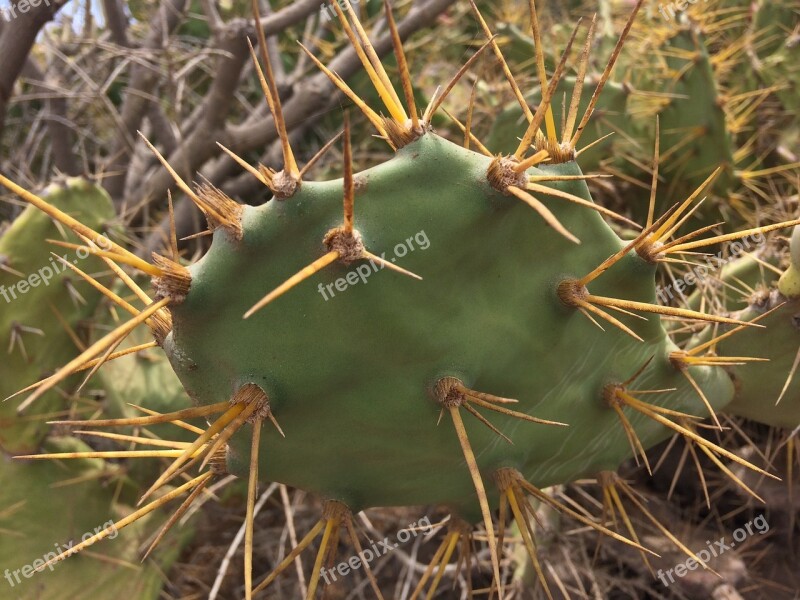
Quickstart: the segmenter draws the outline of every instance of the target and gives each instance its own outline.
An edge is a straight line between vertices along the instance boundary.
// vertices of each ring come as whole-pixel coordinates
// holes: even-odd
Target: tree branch
[[[54,164],[59,171],[68,175],[75,176],[81,173],[81,166],[73,149],[73,130],[69,124],[70,120],[67,115],[67,102],[64,87],[57,75],[45,75],[29,57],[21,75],[33,85],[49,92],[45,100],[45,109],[43,117],[48,129]]]
[[[104,181],[104,188],[117,204],[121,204],[124,193],[126,165],[133,149],[129,143],[129,139],[135,139],[136,133],[149,110],[151,102],[148,92],[158,83],[158,73],[156,69],[136,62],[131,69],[131,80],[125,95],[120,112],[124,131],[117,139],[103,170],[109,174]],[[181,22],[188,0],[164,0],[150,23],[149,32],[142,49],[156,51],[163,49],[165,42]]]
[[[2,60],[3,67],[0,71],[0,136],[2,136],[7,106],[13,92],[13,87],[26,63],[27,58],[39,32],[57,13],[67,0],[53,0],[48,4],[40,4],[34,7],[27,3],[20,6],[20,0],[15,0],[7,10],[14,20],[13,25],[5,26],[0,37],[0,56]],[[26,9],[23,13],[21,9],[23,5]]]
[[[120,0],[103,0],[103,11],[108,28],[111,33],[112,40],[120,46],[129,47],[129,42],[127,36],[127,32],[128,22],[126,17]]]

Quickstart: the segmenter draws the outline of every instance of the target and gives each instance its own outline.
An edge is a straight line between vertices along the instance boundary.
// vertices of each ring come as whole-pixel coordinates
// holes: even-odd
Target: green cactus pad
[[[613,328],[603,331],[559,300],[555,289],[563,278],[582,276],[624,245],[596,212],[555,198],[545,200],[559,220],[585,243],[577,246],[551,230],[527,204],[490,188],[485,177],[490,160],[429,133],[399,151],[390,161],[356,176],[355,224],[368,249],[425,278],[420,282],[384,269],[337,292],[335,282],[369,263],[335,264],[294,288],[246,321],[241,317],[260,297],[323,254],[322,236],[341,223],[342,182],[304,183],[294,198],[244,210],[242,241],[218,229],[210,252],[191,268],[192,288],[184,303],[173,307],[174,329],[164,347],[190,396],[202,405],[223,401],[248,382],[263,387],[287,438],[268,428],[262,437],[261,478],[288,483],[344,502],[352,508],[440,502],[473,517],[478,514],[473,485],[451,423],[436,424],[440,408],[429,391],[443,375],[457,376],[473,389],[520,400],[517,409],[541,418],[568,422],[568,428],[527,423],[500,415],[488,416],[515,444],[510,445],[466,414],[465,419],[477,460],[486,477],[502,465],[518,468],[537,486],[546,486],[617,466],[631,452],[615,413],[603,403],[603,388],[607,383],[624,381],[653,356],[636,383],[638,389],[678,388],[653,400],[683,411],[701,412],[700,400],[666,358],[673,347],[657,317],[645,321],[622,318],[646,340],[642,343]],[[654,268],[632,253],[591,285],[593,293],[655,302]],[[692,372],[716,408],[728,403],[733,390],[725,372],[700,367]],[[249,430],[235,435],[229,451],[229,469],[240,474],[247,471]],[[646,447],[669,435],[660,425],[632,415],[632,422]],[[580,174],[574,163],[529,171],[533,174]],[[589,199],[585,183],[572,181],[558,187]],[[326,300],[319,291],[330,285],[336,294]],[[418,244],[401,258],[400,244]]]
[[[652,69],[641,69],[635,85],[637,89],[656,94],[670,94],[669,102],[658,113],[660,132],[661,173],[666,182],[659,185],[657,210],[663,211],[676,201],[687,197],[698,188],[717,167],[723,168],[710,189],[720,195],[726,194],[734,184],[733,140],[726,126],[725,114],[708,51],[703,35],[693,26],[686,25],[665,41],[659,51],[663,58],[665,71],[661,77],[654,77]],[[640,124],[648,133],[643,145],[651,153],[654,146],[655,116]],[[718,219],[718,215],[711,216],[701,209],[698,213],[701,223],[708,224]]]
[[[795,362],[800,354],[800,280],[797,273],[800,262],[800,227],[795,227],[791,238],[788,267],[778,282],[777,288],[757,296],[752,304],[737,314],[738,318],[749,320],[759,317],[769,310],[775,311],[759,321],[767,329],[755,331],[744,331],[722,342],[717,350],[721,354],[735,356],[751,356],[768,359],[768,362],[758,362],[740,366],[729,367],[736,389],[734,400],[726,410],[732,413],[773,426],[793,429],[800,426],[800,379],[797,375]],[[770,271],[770,277],[774,280],[775,276]]]
[[[763,330],[743,331],[719,343],[718,351],[721,355],[738,356],[750,356],[768,359],[768,362],[757,362],[739,366],[729,367],[735,386],[734,400],[726,408],[727,412],[741,416],[773,426],[793,429],[800,426],[800,377],[796,374],[790,379],[794,364],[800,350],[800,300],[789,300],[774,291],[759,303],[749,307],[736,315],[739,319],[750,320],[779,305],[785,303],[759,322],[767,327]]]
[[[28,206],[0,239],[0,258],[12,269],[24,275],[24,279],[0,269],[0,307],[0,337],[7,348],[13,331],[21,326],[39,329],[43,334],[21,331],[26,358],[18,345],[4,359],[4,369],[16,376],[0,378],[0,395],[4,398],[18,391],[19,382],[34,382],[48,375],[75,356],[76,347],[55,314],[54,307],[74,331],[83,320],[93,316],[100,295],[51,256],[51,251],[65,257],[87,273],[102,271],[102,262],[94,258],[78,259],[76,253],[47,243],[46,238],[80,242],[68,229],[57,228],[51,219],[33,206]],[[27,419],[17,419],[18,398],[0,404],[0,448],[9,453],[22,454],[34,451],[49,428],[44,421],[29,418],[38,414],[50,413],[64,408],[64,399],[54,390],[41,398],[26,412]],[[64,186],[50,186],[44,195],[47,201],[93,228],[102,231],[114,216],[112,205],[105,192],[84,180],[72,179]],[[71,282],[86,302],[82,303],[71,296],[66,283]],[[49,284],[44,283],[43,278],[49,278]]]
[[[0,574],[7,578],[0,581],[0,597],[18,600],[62,600],[66,598],[90,598],[100,600],[113,600],[124,596],[138,600],[155,600],[160,597],[164,581],[162,568],[167,568],[176,558],[184,536],[175,537],[159,550],[157,567],[153,562],[140,563],[139,545],[152,532],[158,518],[145,519],[118,533],[120,539],[109,539],[99,542],[91,549],[102,555],[102,559],[85,553],[74,556],[66,563],[60,563],[33,574],[32,569],[43,564],[43,557],[59,547],[63,550],[70,541],[78,543],[85,534],[91,535],[124,516],[122,508],[113,502],[114,486],[102,488],[97,485],[98,475],[103,473],[103,460],[44,461],[16,461],[0,455],[0,479],[3,483],[0,495]],[[50,452],[69,452],[90,450],[85,444],[73,438],[51,438],[44,446]],[[62,485],[77,477],[85,480]]]

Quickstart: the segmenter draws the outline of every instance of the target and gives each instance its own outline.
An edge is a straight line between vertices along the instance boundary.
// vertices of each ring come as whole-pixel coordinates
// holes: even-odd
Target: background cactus
[[[626,89],[627,103],[615,103],[616,94],[605,90],[600,99],[616,107],[602,135],[611,134],[602,164],[586,156],[577,159],[586,172],[601,168],[629,183],[628,204],[635,207],[640,218],[647,209],[657,117],[660,122],[659,148],[662,177],[658,190],[659,209],[666,209],[672,202],[693,192],[718,167],[722,170],[707,190],[709,201],[695,212],[696,222],[705,226],[724,218],[728,223],[745,224],[757,218],[768,198],[770,188],[781,183],[797,165],[798,155],[792,105],[797,95],[789,65],[786,55],[797,55],[796,41],[800,18],[791,2],[709,2],[690,4],[674,15],[647,6],[634,26],[632,37],[611,78]],[[599,11],[598,47],[613,46],[613,14],[625,12],[624,3],[603,3]],[[518,49],[525,34],[517,27],[501,29],[500,42],[519,63],[525,62]],[[556,65],[560,45],[543,44],[547,65]],[[565,40],[569,29],[556,23],[552,32],[557,39]],[[563,90],[559,90],[553,111],[559,112]],[[603,64],[591,63],[589,73],[602,71]],[[502,118],[498,123],[498,137],[505,134]],[[770,77],[768,64],[780,65]],[[592,4],[584,8],[589,11],[599,10]],[[526,19],[525,14],[516,16],[522,24]],[[535,47],[529,37],[527,47],[531,50]]]
[[[53,462],[42,461],[30,462],[12,461],[4,458],[0,462],[0,474],[4,483],[0,496],[0,525],[5,541],[0,546],[0,562],[4,570],[4,595],[22,600],[58,600],[67,596],[103,598],[111,598],[121,593],[142,600],[159,598],[164,584],[162,570],[153,562],[140,564],[139,545],[148,539],[161,517],[139,521],[128,533],[128,541],[121,541],[112,548],[97,548],[97,553],[89,553],[69,565],[57,565],[43,573],[34,573],[35,569],[62,551],[79,543],[84,535],[92,535],[122,517],[129,509],[115,500],[117,486],[99,484],[119,477],[119,468],[98,459]],[[92,449],[73,437],[51,438],[42,446],[43,450],[54,452],[80,452]],[[159,552],[158,565],[165,566],[172,564],[191,530],[187,529]],[[56,497],[58,510],[52,509]]]
[[[750,320],[764,314],[762,322],[770,331],[768,345],[748,332],[720,343],[718,348],[721,353],[732,356],[741,356],[755,348],[759,348],[759,353],[766,361],[743,368],[739,365],[731,366],[730,370],[736,390],[733,401],[726,409],[735,414],[776,427],[793,429],[800,425],[800,396],[794,376],[800,354],[800,332],[797,319],[800,312],[797,302],[800,292],[797,286],[797,254],[800,249],[800,231],[795,227],[789,254],[789,264],[777,285],[766,285],[764,291],[754,294],[751,305],[736,313],[738,318]],[[769,279],[775,280],[773,272],[769,271]],[[738,277],[733,281],[740,286]]]
[[[150,479],[154,472],[133,464],[131,468],[97,458],[55,463],[14,461],[11,456],[40,451],[69,453],[94,451],[91,445],[53,429],[48,420],[102,412],[110,415],[134,413],[128,402],[143,403],[160,410],[174,410],[186,405],[185,395],[169,369],[159,369],[153,358],[142,355],[122,358],[103,369],[100,403],[73,393],[89,372],[76,373],[19,415],[19,402],[6,401],[0,405],[0,438],[4,454],[0,464],[0,476],[5,483],[0,498],[3,534],[8,543],[0,544],[0,562],[5,570],[3,586],[8,585],[13,598],[26,599],[89,595],[98,599],[124,593],[143,599],[159,597],[164,584],[161,572],[154,562],[138,566],[138,544],[152,534],[161,517],[157,515],[136,525],[129,543],[122,543],[99,559],[86,557],[74,570],[52,568],[45,581],[32,570],[80,540],[84,533],[94,534],[131,509],[124,505],[141,492],[135,482]],[[1,275],[4,299],[3,325],[10,343],[4,371],[37,380],[54,372],[112,322],[103,306],[103,295],[57,257],[85,273],[99,274],[105,265],[96,257],[70,250],[59,251],[44,240],[83,241],[33,206],[24,210],[0,240],[5,269]],[[50,205],[81,220],[110,238],[119,234],[112,205],[106,193],[85,180],[75,178],[48,187],[42,195]],[[165,548],[157,558],[162,568],[171,564],[192,531],[188,527],[169,549]],[[5,398],[19,390],[14,379],[8,376],[2,378]],[[96,249],[106,247],[106,237],[92,239]],[[51,510],[54,493],[58,496],[59,511]],[[89,381],[89,390],[97,390],[98,381]],[[129,360],[140,363],[132,370]],[[98,481],[106,483],[98,492]],[[118,369],[128,363],[125,373]],[[173,395],[166,393],[172,383]],[[143,382],[137,387],[132,380]]]
[[[0,273],[0,290],[3,309],[0,313],[0,328],[8,345],[8,355],[4,360],[7,374],[14,373],[33,381],[48,375],[74,356],[76,344],[86,339],[85,321],[94,315],[100,296],[53,256],[54,247],[43,241],[49,239],[81,240],[32,206],[28,207],[0,239],[0,259],[4,268]],[[49,429],[45,421],[66,408],[66,414],[78,414],[69,411],[83,409],[69,402],[69,387],[80,382],[73,377],[64,388],[64,398],[56,390],[48,393],[24,421],[16,418],[18,403],[5,402],[0,405],[0,446],[6,453],[19,454],[34,451]],[[52,205],[85,221],[88,226],[105,232],[115,215],[109,197],[85,181],[74,179],[63,185],[51,185],[43,195]],[[89,272],[99,272],[102,263],[93,257],[80,259],[73,253],[65,252],[66,260]],[[18,382],[10,377],[2,377],[0,385],[4,399],[19,390]]]

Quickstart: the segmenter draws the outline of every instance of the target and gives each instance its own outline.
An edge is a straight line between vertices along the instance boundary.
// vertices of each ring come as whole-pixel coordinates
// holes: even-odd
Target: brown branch
[[[336,88],[323,73],[316,73],[296,87],[292,101],[285,105],[284,114],[288,128],[303,121],[327,104],[329,97],[336,93]],[[275,126],[270,116],[255,125],[249,122],[229,128],[222,143],[240,155],[266,145],[275,139]],[[456,1],[454,0],[429,0],[410,11],[406,17],[398,25],[398,30],[403,40],[416,31],[428,25],[440,14]],[[328,66],[346,80],[360,70],[361,64],[353,48],[349,47],[334,58]],[[383,56],[392,50],[391,37],[388,33],[373,41],[373,45],[378,55]]]
[[[147,117],[155,133],[153,137],[167,154],[171,154],[178,147],[178,141],[173,131],[171,123],[159,104],[152,103]]]
[[[219,149],[213,141],[224,138],[226,118],[243,69],[249,58],[246,42],[247,37],[252,35],[253,31],[245,21],[239,19],[230,22],[217,36],[223,55],[219,60],[212,86],[201,108],[202,120],[191,131],[178,149],[167,157],[177,170],[189,180],[194,178],[190,175],[206,162],[219,154]],[[267,36],[275,35],[287,27],[305,18],[320,6],[316,0],[301,0],[275,13],[261,19],[261,24]],[[159,168],[147,183],[141,196],[134,199],[125,199],[122,205],[133,209],[128,218],[135,221],[141,210],[154,200],[164,198],[167,190],[173,187],[172,177],[164,170]]]
[[[122,103],[120,114],[124,131],[118,137],[102,170],[110,174],[104,179],[104,188],[116,202],[120,204],[124,191],[126,166],[133,149],[128,140],[135,139],[136,133],[149,110],[151,102],[149,92],[158,84],[159,74],[155,68],[138,63],[132,66],[129,85]],[[181,22],[188,0],[164,0],[151,20],[149,27],[149,33],[142,46],[142,50],[161,51],[168,38]]]
[[[127,35],[128,22],[123,10],[122,4],[120,0],[103,0],[102,6],[105,19],[113,41],[120,46],[128,47],[129,43]]]
[[[47,125],[54,164],[57,169],[63,173],[72,176],[80,175],[82,169],[73,148],[74,131],[67,113],[67,103],[64,86],[59,79],[58,75],[51,74],[46,76],[32,60],[28,59],[21,76],[31,84],[39,87],[49,92],[45,99],[45,110],[42,117]]]
[[[19,0],[15,0],[7,10],[13,21],[3,28],[0,38],[0,57],[2,57],[2,69],[0,69],[0,136],[2,136],[8,102],[11,98],[14,85],[26,63],[27,58],[38,34],[44,25],[54,17],[67,0],[52,0],[49,4],[42,3],[34,7],[27,3],[23,3]]]
[[[285,69],[281,60],[273,60],[272,66],[277,86],[280,88],[286,77]],[[273,35],[266,38],[270,56],[277,57],[281,56],[280,49],[277,36]],[[272,17],[275,14],[269,2],[265,2],[260,9],[262,13]]]
[[[248,26],[246,21],[239,19],[230,23],[219,35],[222,52],[217,65],[211,88],[203,102],[202,113],[202,120],[184,140],[177,150],[169,155],[169,160],[177,172],[187,180],[194,180],[194,170],[219,152],[213,142],[218,133],[224,131],[225,121],[234,97],[234,92],[238,88],[240,76],[249,56],[248,48],[246,43]],[[135,219],[141,210],[157,199],[166,197],[167,190],[173,187],[174,183],[170,174],[160,166],[156,166],[154,174],[150,177],[139,197],[130,202],[126,202],[131,211],[127,218]]]
[[[274,35],[301,21],[318,9],[320,4],[319,0],[297,0],[296,2],[272,14],[261,18],[261,25],[267,37]]]
[[[208,21],[209,27],[212,33],[216,35],[219,32],[224,28],[225,24],[218,11],[216,5],[216,0],[201,0],[202,7]]]
[[[241,19],[232,22],[214,35],[222,50],[231,51],[231,46],[235,54],[233,58],[222,58],[210,94],[203,103],[201,124],[193,130],[174,155],[169,156],[170,161],[183,171],[197,168],[218,151],[214,144],[208,144],[214,131],[222,126],[238,83],[238,78],[246,58],[242,59],[241,52],[245,37]],[[156,198],[162,198],[172,184],[169,176],[162,172],[156,174],[146,188],[143,196],[134,200],[124,197],[126,164],[132,149],[121,140],[111,154],[112,160],[104,169],[111,174],[105,180],[104,186],[119,207],[134,205],[141,208]],[[158,75],[154,69],[138,68],[132,75],[130,87],[126,94],[121,113],[130,134],[134,135],[148,111],[148,105],[151,101],[145,91],[151,90],[158,80]],[[319,7],[318,0],[299,0],[277,12],[261,19],[261,24],[266,35],[271,36],[305,18]],[[163,46],[163,29],[160,18],[151,22],[151,32],[143,47],[157,49]],[[175,14],[175,7],[185,8],[185,0],[165,0],[166,4],[173,6],[173,10],[167,12],[168,18]],[[171,32],[178,22],[168,21],[168,28]],[[215,146],[205,153],[200,149],[206,145]],[[242,44],[236,43],[234,39],[238,35]]]

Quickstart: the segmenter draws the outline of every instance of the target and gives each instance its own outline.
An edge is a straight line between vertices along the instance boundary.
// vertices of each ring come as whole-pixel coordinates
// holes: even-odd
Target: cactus
[[[800,425],[800,380],[796,376],[800,354],[800,280],[797,275],[800,262],[800,228],[795,228],[791,241],[789,264],[776,287],[756,294],[750,306],[736,313],[737,318],[745,320],[757,319],[766,326],[766,331],[746,332],[721,341],[717,348],[721,354],[729,356],[747,356],[757,347],[760,360],[751,365],[733,364],[728,367],[735,386],[734,398],[725,411],[776,427],[793,429]]]
[[[621,494],[637,502],[628,485],[610,472],[631,456],[650,467],[645,450],[676,432],[724,468],[723,458],[769,476],[768,472],[697,434],[698,419],[709,417],[720,428],[716,413],[734,400],[737,382],[724,368],[750,358],[711,352],[757,329],[763,340],[763,314],[724,315],[657,304],[657,266],[699,249],[800,224],[798,219],[717,236],[675,233],[698,202],[699,189],[660,215],[651,204],[642,232],[623,241],[603,218],[632,222],[593,201],[575,155],[615,62],[615,51],[587,104],[580,104],[582,85],[575,86],[560,136],[552,107],[577,28],[549,81],[540,68],[540,89],[546,90],[536,110],[528,106],[505,61],[501,63],[525,116],[514,151],[494,156],[464,125],[469,148],[458,146],[432,132],[431,121],[464,70],[419,114],[403,49],[387,2],[385,6],[403,86],[394,88],[352,10],[333,5],[389,115],[385,117],[363,102],[341,79],[310,55],[396,152],[390,160],[354,175],[349,120],[344,117],[344,178],[327,182],[307,182],[291,150],[263,36],[254,61],[283,143],[284,169],[277,172],[229,154],[273,193],[273,200],[261,207],[242,206],[208,183],[192,189],[150,144],[181,190],[205,213],[214,237],[209,251],[192,266],[157,254],[150,263],[115,244],[104,256],[153,276],[154,295],[131,320],[101,339],[50,378],[39,383],[26,401],[30,406],[83,363],[105,353],[139,325],[147,323],[195,405],[185,410],[142,417],[60,422],[85,427],[150,426],[206,416],[211,423],[192,442],[158,454],[176,459],[148,490],[126,523],[188,493],[179,514],[224,471],[249,479],[245,542],[245,597],[267,588],[316,537],[323,536],[306,598],[315,598],[319,573],[344,528],[359,547],[351,514],[369,507],[441,503],[454,514],[445,539],[414,594],[434,594],[446,563],[462,540],[468,546],[475,522],[484,527],[499,597],[503,596],[500,560],[507,517],[515,518],[540,580],[546,586],[534,549],[527,498],[536,500],[645,553],[634,531],[629,539],[546,494],[547,487],[594,475],[609,499]],[[255,490],[260,480],[284,482],[324,498],[323,515],[288,558],[254,586],[252,551]],[[663,317],[735,328],[681,347],[672,342]],[[0,175],[2,185],[84,235],[90,232],[39,198]],[[483,46],[503,60],[489,27],[473,4],[478,22],[490,40]],[[200,474],[171,489],[166,486],[196,465]],[[585,72],[591,29],[577,69]],[[639,1],[619,41],[620,48],[641,5]],[[89,541],[93,543],[111,535],[106,529]],[[681,549],[708,567],[675,539]]]
[[[73,357],[82,321],[93,315],[100,297],[50,253],[57,248],[44,242],[48,239],[60,239],[65,230],[56,226],[50,218],[29,205],[0,239],[0,303],[4,307],[0,313],[0,328],[10,350],[3,363],[9,372],[32,382],[51,372]],[[16,454],[34,451],[49,429],[44,419],[29,418],[62,410],[66,402],[54,391],[47,394],[24,419],[17,419],[17,406],[10,402],[0,403],[0,447],[7,453]],[[51,185],[43,195],[50,204],[82,220],[91,228],[104,232],[114,216],[110,200],[101,190],[81,179],[71,179],[64,185]],[[91,256],[81,261],[73,254],[62,252],[68,262],[89,272],[99,271],[101,263]],[[4,377],[0,381],[0,393],[5,398],[18,391],[12,378]],[[81,241],[74,235],[68,232],[68,240]]]
[[[798,329],[800,310],[796,297],[787,299],[776,290],[772,290],[759,303],[735,314],[738,318],[751,320],[763,316],[759,322],[767,327],[770,334],[747,332],[720,343],[717,349],[726,356],[746,356],[753,353],[754,348],[758,349],[758,358],[764,361],[746,365],[742,363],[730,365],[728,369],[734,381],[735,391],[733,401],[725,408],[728,412],[776,427],[793,429],[800,425],[800,384],[796,376],[798,354],[800,350],[800,329]]]
[[[189,398],[166,358],[158,349],[147,331],[137,330],[119,346],[118,353],[129,353],[107,362],[97,373],[92,385],[103,391],[102,413],[104,418],[117,419],[142,416],[141,406],[158,413],[167,413],[185,409],[191,406]],[[127,486],[121,500],[136,503],[133,495],[141,493],[141,486],[158,475],[161,467],[152,461],[127,461],[125,477],[136,485]],[[194,440],[193,432],[168,424],[149,426],[148,431],[155,438],[168,439],[178,443],[188,443]],[[120,433],[138,435],[134,427]],[[153,350],[146,346],[156,346]]]
[[[75,437],[59,437],[47,420],[66,415],[78,414],[87,407],[82,403],[66,403],[64,399],[89,370],[67,378],[61,386],[64,392],[50,390],[20,416],[17,402],[4,402],[0,407],[0,443],[4,453],[0,463],[0,478],[5,482],[0,497],[0,526],[8,543],[0,544],[0,561],[14,598],[53,600],[67,596],[116,597],[120,592],[145,600],[158,598],[163,584],[160,570],[152,563],[142,566],[122,566],[118,563],[136,561],[137,544],[117,544],[107,555],[112,562],[88,558],[70,569],[51,569],[45,577],[32,571],[82,535],[107,528],[110,518],[127,510],[119,501],[136,492],[130,478],[135,477],[137,465],[123,473],[119,466],[97,459],[70,461],[66,464],[12,461],[8,456],[40,451],[64,453],[92,452],[92,448]],[[27,207],[0,239],[3,267],[0,279],[3,298],[2,327],[10,337],[10,350],[4,371],[32,380],[47,376],[75,355],[75,347],[85,345],[86,329],[103,321],[94,320],[103,294],[85,283],[79,274],[102,272],[103,261],[82,252],[50,252],[59,249],[44,240],[93,241],[95,250],[108,244],[101,234],[84,239],[64,228],[33,206]],[[107,194],[89,182],[77,178],[49,186],[43,194],[49,204],[105,234],[113,232],[114,212]],[[179,384],[169,399],[164,395],[165,383],[176,380],[169,369],[157,384],[151,374],[157,367],[133,369],[133,378],[144,379],[159,392],[146,397],[115,369],[124,365],[125,357],[101,370],[105,388],[113,397],[103,405],[112,413],[124,401],[137,401],[162,410],[164,398],[169,401],[169,410],[177,409],[186,398]],[[94,487],[98,478],[117,478],[124,494],[117,496],[112,486],[99,493]],[[158,561],[163,569],[175,560],[181,543],[159,553]],[[145,536],[162,517],[156,515],[135,525],[136,534]],[[10,377],[1,378],[4,398],[17,391]],[[53,489],[58,489],[59,511],[52,511]],[[186,528],[181,537],[184,542],[192,528]],[[131,578],[131,567],[139,572]],[[46,541],[54,547],[41,546]]]
[[[151,561],[143,565],[138,564],[137,543],[118,543],[102,550],[103,556],[99,558],[87,555],[69,565],[54,565],[43,573],[33,572],[50,558],[80,542],[83,536],[108,527],[115,515],[123,514],[128,510],[114,502],[114,486],[100,488],[96,480],[114,475],[114,468],[97,459],[90,459],[52,463],[44,461],[11,461],[4,458],[0,460],[0,474],[3,484],[0,494],[0,530],[6,543],[0,544],[0,562],[4,569],[2,585],[4,597],[26,600],[61,600],[65,597],[111,599],[122,595],[141,600],[157,600],[163,585],[161,568],[166,567],[176,560],[181,543],[161,549],[157,565]],[[49,438],[43,447],[48,451],[65,453],[88,451],[88,447],[76,438]],[[148,536],[160,517],[154,517],[134,524],[131,540]],[[57,510],[54,510],[54,496],[57,496]],[[180,536],[185,540],[188,531]]]
[[[726,119],[704,37],[696,27],[687,24],[665,40],[657,51],[665,57],[661,72],[654,73],[644,70],[638,72],[642,77],[634,85],[637,89],[657,95],[659,135],[658,144],[661,152],[662,172],[669,184],[660,186],[657,210],[665,210],[670,205],[670,199],[684,197],[699,187],[718,167],[721,171],[710,187],[718,197],[725,197],[734,185],[734,148],[731,134],[726,125]],[[646,111],[648,138],[645,148],[653,148],[654,118]],[[707,215],[703,224],[714,222]]]
[[[132,333],[119,348],[120,357],[107,362],[97,373],[98,387],[106,392],[104,414],[110,418],[131,417],[142,413],[134,407],[141,406],[159,412],[171,412],[187,408],[191,405],[184,389],[169,364],[152,339],[145,331],[137,330]],[[160,437],[168,434],[174,436],[181,431],[157,425],[151,429]]]
[[[616,140],[607,134],[626,130],[627,103],[630,91],[628,86],[610,81],[605,87],[595,108],[593,119],[582,138],[587,149],[576,160],[583,172],[597,171],[606,161],[620,163],[619,159],[614,160],[615,154],[613,150]],[[517,144],[516,138],[525,119],[518,103],[511,103],[499,113],[485,141],[485,145],[492,153],[512,154]],[[556,122],[562,122],[562,105],[560,99],[565,96],[570,97],[575,85],[575,77],[570,76],[563,79],[556,90],[555,97],[559,101],[553,104],[553,112]],[[526,94],[526,101],[532,106],[538,106],[542,99],[541,87],[537,87],[530,93]],[[585,111],[590,99],[586,96],[582,101],[580,110]],[[594,87],[598,81],[588,81],[587,85]]]
[[[627,203],[639,219],[644,218],[648,195],[639,191],[650,178],[654,144],[658,141],[662,181],[657,190],[657,208],[663,211],[675,201],[695,191],[718,167],[719,171],[704,192],[710,200],[695,212],[691,224],[703,226],[717,222],[720,213],[729,224],[744,224],[757,219],[757,197],[767,199],[769,187],[787,171],[797,166],[796,119],[797,44],[800,15],[790,1],[748,3],[713,1],[688,4],[680,14],[666,21],[661,13],[653,13],[643,19],[634,47],[622,57],[610,84],[625,87],[627,102],[615,101],[616,92],[610,98],[613,116],[597,134],[617,133],[606,142],[601,161],[589,160],[595,146],[577,160],[586,172],[598,168],[633,183]],[[488,138],[494,151],[497,139],[513,139],[502,113]],[[514,26],[509,47],[517,47],[523,34]],[[558,58],[545,44],[545,64],[552,65]],[[563,90],[558,90],[553,108],[559,114]],[[781,159],[791,163],[774,162],[775,149],[782,153]],[[599,44],[608,43],[608,34],[599,36]],[[586,10],[596,11],[595,3],[587,3]],[[770,104],[777,100],[778,110]]]
[[[669,175],[661,202],[668,207],[670,197],[682,197],[716,168],[722,169],[708,190],[710,206],[698,212],[703,225],[718,221],[714,215],[720,212],[728,223],[747,223],[758,219],[762,201],[770,202],[764,190],[779,186],[784,173],[797,167],[797,146],[790,132],[797,127],[792,104],[797,97],[794,83],[797,60],[788,58],[796,44],[800,15],[791,1],[755,2],[713,0],[709,2],[688,5],[683,13],[666,24],[660,16],[654,16],[647,24],[649,35],[640,48],[628,56],[653,58],[632,66],[632,86],[658,96],[660,92],[675,93],[676,97],[644,98],[632,103],[634,119],[649,118],[646,131],[653,132],[653,115],[660,115],[661,134],[660,145],[664,174]],[[631,176],[641,177],[641,169],[628,170]],[[639,154],[639,163],[650,163]]]
[[[746,33],[752,41],[748,46],[748,60],[736,71],[736,75],[744,80],[746,89],[753,90],[765,86],[773,89],[780,105],[780,110],[772,116],[777,117],[780,138],[795,157],[800,156],[800,145],[796,139],[800,126],[798,107],[800,68],[797,61],[798,47],[800,43],[800,15],[795,4],[788,0],[779,0],[775,2],[760,0],[756,5],[749,29]]]
[[[711,285],[698,287],[686,300],[687,307],[697,310],[704,306],[713,305],[716,312],[738,311],[748,304],[756,293],[769,290],[780,276],[779,266],[781,254],[768,243],[751,249],[751,251],[737,256],[727,256],[709,261],[706,268],[698,273],[701,279],[709,281]],[[712,278],[704,277],[722,260],[727,261]]]

